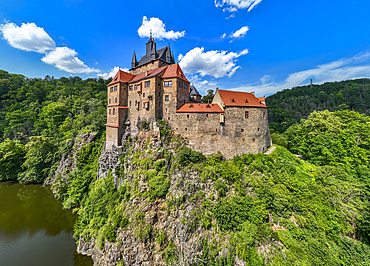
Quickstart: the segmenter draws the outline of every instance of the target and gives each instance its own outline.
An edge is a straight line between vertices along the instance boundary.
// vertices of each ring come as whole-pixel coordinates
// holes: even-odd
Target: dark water
[[[60,202],[55,199],[51,191],[38,185],[24,185],[14,182],[0,182],[0,265],[3,266],[66,266],[72,265],[79,266],[89,266],[93,265],[91,258],[77,254],[75,241],[73,238],[73,225],[77,217],[69,210],[63,210]]]

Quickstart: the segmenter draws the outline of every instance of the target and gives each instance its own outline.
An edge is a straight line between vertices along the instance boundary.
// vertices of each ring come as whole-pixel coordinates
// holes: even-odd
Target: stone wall
[[[201,152],[207,155],[220,151],[227,159],[232,159],[235,155],[239,155],[247,153],[257,153],[266,151],[271,144],[271,140],[267,116],[267,108],[234,107],[230,108],[225,108],[225,123],[220,122],[221,113],[178,113],[169,121],[172,129],[178,134],[188,139],[188,146],[193,149]],[[245,118],[245,111],[248,111],[248,119]]]
[[[168,65],[168,64],[160,60],[156,60],[156,61],[149,62],[148,64],[130,70],[130,73],[136,75],[140,74],[147,71],[156,69],[166,65]]]

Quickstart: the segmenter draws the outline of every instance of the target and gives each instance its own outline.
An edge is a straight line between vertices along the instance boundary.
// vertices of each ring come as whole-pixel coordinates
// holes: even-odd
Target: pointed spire
[[[169,44],[166,50],[166,62],[170,64],[173,62],[171,62],[172,60],[170,48],[170,45]]]
[[[134,50],[133,58],[132,59],[131,68],[135,68],[137,65],[137,63],[136,54]]]
[[[152,29],[150,29],[150,40],[152,40]]]

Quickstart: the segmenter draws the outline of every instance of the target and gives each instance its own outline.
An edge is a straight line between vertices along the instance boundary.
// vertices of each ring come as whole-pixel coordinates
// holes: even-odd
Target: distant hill
[[[269,108],[270,127],[272,131],[284,132],[289,126],[298,122],[303,118],[307,118],[309,114],[315,110],[318,111],[327,110],[331,111],[340,110],[352,110],[369,115],[370,113],[370,79],[357,79],[338,82],[330,82],[320,85],[302,86],[284,90],[266,98],[267,105]]]

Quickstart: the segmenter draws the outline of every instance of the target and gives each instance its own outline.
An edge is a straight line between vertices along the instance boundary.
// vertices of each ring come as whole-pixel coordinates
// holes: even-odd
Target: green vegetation
[[[370,115],[370,79],[357,79],[338,82],[330,82],[320,85],[306,86],[302,86],[284,90],[266,98],[266,102],[269,109],[269,116],[271,133],[278,132],[282,133],[290,126],[298,122],[303,118],[305,119],[314,111],[319,111],[328,110],[332,112],[338,110],[353,110],[368,116]]]

